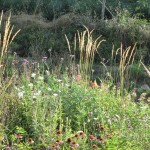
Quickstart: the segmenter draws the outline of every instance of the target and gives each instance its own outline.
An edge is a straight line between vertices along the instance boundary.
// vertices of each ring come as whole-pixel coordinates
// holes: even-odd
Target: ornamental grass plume
[[[79,69],[80,75],[81,75],[83,80],[89,81],[91,76],[93,64],[96,52],[97,53],[98,53],[97,49],[98,49],[100,45],[104,40],[101,39],[101,36],[100,36],[94,40],[93,39],[93,31],[95,30],[89,31],[89,29],[85,26],[84,25],[85,31],[81,32],[77,31],[77,38],[75,34],[74,43],[74,53],[73,51],[74,55],[78,49],[79,51],[79,65],[80,71]],[[71,53],[71,47],[68,39],[66,35],[65,36],[66,40],[68,45],[68,48],[71,55],[72,51]]]

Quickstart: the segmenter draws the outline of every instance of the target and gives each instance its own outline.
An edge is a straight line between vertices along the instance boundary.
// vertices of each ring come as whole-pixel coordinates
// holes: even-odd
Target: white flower
[[[93,118],[94,120],[98,120],[98,118]]]
[[[59,95],[55,93],[52,95],[55,96],[55,97]]]
[[[22,89],[25,87],[23,86],[19,87]]]
[[[36,93],[34,93],[34,96],[39,96],[41,94],[41,90],[37,90],[39,91]]]
[[[18,91],[20,91],[20,89],[19,88],[15,86],[14,88]]]
[[[33,84],[31,83],[27,85],[30,87],[33,87]]]
[[[69,87],[70,85],[69,84],[65,84],[65,86]]]
[[[90,122],[90,119],[88,119],[87,122]]]
[[[46,89],[49,91],[52,91],[52,89],[50,88]]]
[[[39,76],[38,78],[39,80],[43,80],[45,79],[41,76]]]
[[[34,73],[32,73],[31,76],[33,78],[35,78],[36,74]]]
[[[58,80],[59,83],[63,81],[59,79]]]
[[[35,99],[36,99],[36,96],[34,94],[32,98]]]
[[[46,75],[48,75],[49,77],[50,73],[48,70],[47,70],[45,71]]]
[[[19,98],[23,98],[24,94],[24,91],[20,92],[18,92],[18,96]]]

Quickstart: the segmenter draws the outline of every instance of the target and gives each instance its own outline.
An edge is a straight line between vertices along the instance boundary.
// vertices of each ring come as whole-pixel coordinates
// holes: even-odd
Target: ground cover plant
[[[109,71],[103,79],[99,78],[100,82],[99,85],[96,80],[91,80],[91,76],[94,71],[92,67],[95,53],[102,40],[98,37],[95,41],[91,33],[87,28],[82,32],[78,32],[78,38],[74,41],[78,41],[72,51],[69,41],[68,39],[67,41],[69,49],[69,57],[58,59],[60,65],[56,65],[52,58],[43,57],[42,60],[24,59],[20,61],[17,55],[6,57],[2,56],[3,48],[1,47],[1,66],[5,66],[5,71],[1,73],[0,104],[1,109],[0,114],[0,149],[13,150],[30,150],[63,149],[61,150],[79,149],[83,150],[100,149],[138,150],[146,150],[150,148],[149,140],[150,141],[149,125],[150,123],[149,94],[149,89],[141,89],[146,93],[146,97],[143,101],[138,98],[139,102],[135,102],[135,92],[127,90],[125,82],[126,81],[125,72],[126,66],[130,61],[133,62],[132,56],[127,54],[130,52],[128,48],[123,51],[122,46],[120,49],[121,57],[119,75],[117,76],[120,86],[115,85],[113,77]],[[76,48],[80,53],[80,61],[76,60]],[[142,63],[148,74],[149,74],[149,68]],[[12,63],[8,65],[7,60],[10,59]],[[2,41],[6,37],[2,35]],[[8,54],[6,49],[4,54]],[[52,68],[48,67],[51,63]],[[131,55],[132,53],[134,49],[131,49]],[[101,63],[105,66],[104,62]],[[68,64],[65,63],[67,60]]]

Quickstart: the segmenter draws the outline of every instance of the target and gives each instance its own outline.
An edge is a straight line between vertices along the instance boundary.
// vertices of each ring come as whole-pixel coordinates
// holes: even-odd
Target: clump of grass
[[[136,44],[132,47],[131,46],[127,48],[124,50],[123,51],[123,46],[121,43],[120,54],[120,62],[119,66],[120,76],[120,81],[121,93],[123,94],[125,84],[123,83],[125,83],[125,79],[128,79],[129,71],[128,73],[128,68],[127,68],[128,66],[133,64],[134,59],[134,55]]]
[[[123,89],[127,89],[129,85],[127,85],[129,81],[130,77],[131,75],[132,77],[131,71],[130,73],[130,69],[134,61],[136,47],[136,43],[134,46],[130,46],[125,49],[124,49],[122,44],[121,43],[121,47],[117,49],[116,53],[113,46],[112,52],[111,63],[112,68],[117,67],[119,68],[117,70],[113,70],[109,73],[111,77],[111,81],[114,82],[115,82],[116,86],[119,88],[120,92],[120,93],[123,97],[124,93],[125,90]],[[119,65],[117,62],[117,57],[119,54]]]
[[[1,130],[0,132],[2,133],[3,130],[11,112],[7,111],[10,107],[8,106],[13,103],[13,97],[10,101],[12,102],[7,101],[7,99],[5,99],[5,93],[9,86],[12,84],[15,73],[13,73],[13,74],[10,78],[6,80],[7,77],[6,76],[4,80],[4,78],[8,60],[8,52],[7,54],[10,45],[20,30],[19,30],[13,34],[13,25],[12,28],[10,23],[11,13],[9,16],[5,24],[4,30],[4,34],[1,33],[2,27],[3,12],[2,11],[0,18],[0,109],[1,107],[0,116],[0,126]],[[7,113],[7,118],[6,116]],[[4,109],[5,107],[5,111]]]
[[[7,54],[8,54],[7,52],[9,48],[9,47],[16,36],[19,32],[21,30],[19,30],[13,34],[13,32],[14,26],[11,27],[10,21],[11,17],[11,14],[10,14],[6,22],[4,29],[4,34],[3,36],[0,30],[0,84],[2,84],[3,79],[7,63]],[[2,28],[2,24],[3,12],[1,13],[0,22],[0,29]],[[10,84],[11,82],[11,80],[10,80],[7,85],[4,89],[6,90]]]
[[[85,31],[81,32],[78,31],[77,33],[77,37],[75,34],[74,45],[74,54],[77,51],[79,51],[79,71],[81,75],[83,80],[89,81],[91,76],[93,64],[95,56],[95,55],[97,52],[97,50],[102,42],[104,41],[106,41],[101,39],[101,36],[98,37],[94,40],[92,35],[94,30],[90,31],[89,31],[87,27],[83,26],[85,27]],[[66,35],[66,37],[67,41],[69,50],[71,54],[71,51],[70,44],[68,39]]]

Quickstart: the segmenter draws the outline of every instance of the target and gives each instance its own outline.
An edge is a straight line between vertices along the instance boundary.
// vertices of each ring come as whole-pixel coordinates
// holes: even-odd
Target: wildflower
[[[105,143],[106,141],[106,139],[104,138],[100,138],[96,140],[100,143]]]
[[[18,96],[20,98],[18,99],[23,98],[24,94],[24,92],[18,92]]]
[[[20,134],[17,134],[15,135],[17,139],[22,139],[24,137]]]
[[[35,78],[36,74],[34,73],[32,73],[31,76],[33,78]]]
[[[67,87],[71,86],[69,84],[65,84],[66,88]]]
[[[96,137],[92,135],[90,135],[89,138],[89,140],[96,140]]]
[[[45,72],[48,77],[50,74],[50,73],[47,69]]]
[[[57,81],[60,83],[63,81],[59,79]]]
[[[74,134],[76,135],[73,137],[78,138],[81,136],[79,134]]]
[[[64,144],[62,143],[64,142],[58,139],[56,140],[56,144],[60,145]]]
[[[38,90],[37,93],[34,93],[34,96],[39,96],[41,94],[41,90]]]
[[[62,135],[62,132],[63,131],[59,130],[55,133],[58,135]]]
[[[48,93],[46,93],[45,96],[48,96]]]
[[[104,126],[100,126],[100,130],[103,131],[105,131],[105,127]]]
[[[52,150],[57,150],[61,148],[57,145],[50,145],[52,146],[48,146],[47,149],[51,150],[54,149]]]
[[[33,87],[33,84],[31,83],[27,85],[30,87]]]
[[[52,48],[50,48],[49,47],[48,52],[51,52],[52,50]]]
[[[42,59],[47,59],[47,57],[43,57]]]
[[[89,112],[88,115],[91,116],[93,115],[93,112]]]
[[[97,145],[93,144],[92,147],[92,149],[97,149],[99,147]]]
[[[67,140],[67,144],[68,142],[70,144],[72,141],[71,137],[70,139],[69,137]]]
[[[81,80],[81,75],[77,75],[76,74],[75,79],[77,82]]]
[[[49,91],[52,91],[52,89],[50,88],[46,89]]]
[[[56,97],[59,95],[55,93],[52,95]]]
[[[34,94],[32,98],[35,99],[36,99],[36,96]]]
[[[82,131],[78,131],[76,135],[79,135],[80,139],[81,138],[85,137],[85,133]]]
[[[6,150],[11,150],[10,146],[8,144],[6,147]]]
[[[98,118],[93,118],[94,120],[98,120]]]
[[[107,138],[112,138],[112,133],[109,133],[107,134],[106,135]]]
[[[106,128],[98,123],[97,122],[97,126],[100,131],[105,131],[106,129]]]
[[[64,58],[61,58],[61,62],[63,62]]]
[[[42,81],[43,80],[45,79],[41,76],[39,76],[38,79]]]
[[[33,144],[34,144],[34,142],[32,138],[30,138],[29,137],[28,142],[30,145]]]
[[[97,88],[101,87],[97,84],[96,79],[93,83],[93,81],[90,81],[90,86],[93,88]]]
[[[71,147],[75,148],[79,147],[79,144],[73,141],[73,142],[70,143]]]
[[[109,133],[113,134],[115,131],[113,130]]]

